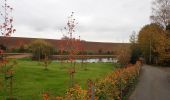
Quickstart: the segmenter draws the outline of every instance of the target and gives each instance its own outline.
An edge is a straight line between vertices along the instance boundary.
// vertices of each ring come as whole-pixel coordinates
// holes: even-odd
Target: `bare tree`
[[[152,22],[155,23],[159,24],[160,25],[165,29],[166,29],[166,28],[170,22],[170,0],[156,0],[152,2],[152,15],[150,17]]]
[[[2,7],[2,10],[0,12],[0,31],[3,36],[9,36],[16,31],[13,27],[13,23],[12,25],[13,21],[12,13],[13,9],[10,5],[9,6],[7,0],[4,0],[4,2],[1,7]]]

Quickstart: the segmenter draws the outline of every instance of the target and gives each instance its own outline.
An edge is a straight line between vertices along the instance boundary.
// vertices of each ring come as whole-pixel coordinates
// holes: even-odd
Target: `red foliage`
[[[49,94],[47,93],[43,93],[42,98],[43,96],[43,100],[51,100],[49,98]]]
[[[1,24],[0,22],[0,30],[2,35],[5,36],[12,36],[10,35],[16,31],[16,28],[15,30],[12,24],[13,22],[13,18],[11,14],[13,10],[13,9],[9,4],[8,6],[7,0],[4,0],[4,4],[2,5],[2,9],[5,11],[0,11],[0,16],[1,16],[3,21],[2,22]]]
[[[0,49],[0,54],[4,53],[4,51]]]

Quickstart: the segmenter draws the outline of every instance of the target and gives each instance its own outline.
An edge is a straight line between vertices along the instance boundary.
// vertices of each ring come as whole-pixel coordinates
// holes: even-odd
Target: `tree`
[[[156,23],[161,26],[165,29],[166,29],[166,28],[170,22],[170,0],[155,0],[154,2],[153,0],[152,11],[152,15],[150,17],[153,23]]]
[[[0,23],[0,30],[2,35],[5,36],[12,36],[10,35],[16,31],[16,29],[14,29],[13,24],[13,20],[12,13],[13,9],[9,4],[8,6],[7,0],[4,0],[4,4],[1,6],[3,10],[1,11],[0,12],[0,19],[2,19],[2,21],[0,21],[1,22],[3,23]]]
[[[166,28],[166,30],[170,32],[170,22]]]
[[[49,63],[50,64],[53,62],[49,59],[48,55],[47,57],[45,53],[45,57],[43,61],[44,69],[44,70],[48,70]]]
[[[27,47],[26,45],[21,45],[18,49],[19,54],[20,53],[24,53],[28,52]]]
[[[118,60],[118,61],[121,65],[121,67],[126,67],[126,66],[130,61],[130,51],[129,47],[123,46],[125,47],[121,46],[123,47],[119,47],[117,51],[118,58],[117,56]]]
[[[87,70],[87,68],[84,61],[85,59],[86,52],[85,51],[84,44],[85,46],[85,41],[82,41],[80,38],[79,36],[78,45],[79,49],[78,47],[79,51],[79,55],[81,55],[81,67],[84,67],[84,70]]]
[[[139,46],[142,52],[142,54],[144,57],[147,63],[155,63],[160,60],[163,55],[161,55],[165,53],[166,44],[167,40],[165,33],[165,32],[159,25],[155,24],[148,24],[150,25],[146,25],[140,30],[139,34],[138,39]]]
[[[70,78],[70,86],[73,87],[74,83],[74,74],[76,73],[75,64],[76,64],[75,59],[75,55],[77,55],[79,51],[79,48],[77,44],[78,44],[79,40],[79,39],[74,38],[75,30],[77,24],[78,24],[75,18],[74,17],[74,12],[72,12],[70,16],[68,18],[67,24],[65,28],[64,26],[64,28],[68,34],[70,36],[65,36],[69,38],[67,39],[66,37],[67,41],[67,45],[66,45],[68,49],[69,57],[68,55],[69,59],[69,60],[71,64],[71,66],[68,70],[68,71]]]
[[[7,46],[6,48],[3,44],[0,44],[0,50],[4,50],[3,51],[7,50]]]
[[[130,37],[130,41],[129,39],[130,43],[131,55],[130,62],[133,64],[135,64],[137,60],[138,60],[141,55],[141,51],[137,42],[137,36],[135,32],[134,31]]]
[[[53,46],[49,43],[43,40],[34,40],[29,46],[30,49],[33,54],[33,59],[41,61],[39,60],[44,59],[45,59],[45,56],[49,57],[49,56],[53,54]]]
[[[131,44],[131,45],[135,46],[133,45],[137,43],[137,36],[135,31],[133,31],[131,37],[130,35],[130,40],[129,40]]]
[[[8,4],[7,0],[2,0],[5,1],[1,4],[0,5],[1,8],[2,6],[2,9],[0,8],[0,31],[3,37],[4,35],[4,37],[11,36],[16,30],[15,28],[14,30],[13,23],[13,19],[12,14],[13,8],[9,5]],[[5,84],[8,88],[9,86],[9,97],[7,99],[13,100],[14,99],[13,96],[13,72],[14,74],[13,66],[16,64],[10,65],[9,64],[9,59],[5,58],[7,57],[2,56],[2,61],[1,59],[0,65],[3,65],[1,66],[0,67],[6,70],[3,71],[3,73],[5,77],[5,82],[4,86]],[[1,52],[3,51],[1,50],[0,50]],[[3,53],[5,51],[4,49]],[[8,83],[6,82],[9,81]]]
[[[166,28],[167,37],[170,38],[170,21],[168,25]]]
[[[99,49],[98,52],[99,55],[102,55],[103,51],[102,49]]]
[[[170,60],[167,59],[170,59],[170,55],[168,51],[170,50],[170,40],[169,42],[170,36],[170,0],[154,0],[152,6],[152,15],[150,17],[152,22],[157,24],[161,26],[165,32],[166,36],[166,40],[165,37],[163,40],[163,38],[161,39],[165,42],[160,42],[162,47],[162,45],[167,45],[163,47],[158,49],[157,47],[157,51],[161,52],[160,53],[159,56],[161,57],[159,57],[162,62],[162,63],[166,63],[166,62],[170,63]]]

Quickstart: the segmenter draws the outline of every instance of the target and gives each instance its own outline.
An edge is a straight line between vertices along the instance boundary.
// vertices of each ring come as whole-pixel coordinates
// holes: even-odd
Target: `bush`
[[[75,85],[75,86],[67,90],[67,91],[65,95],[66,96],[60,97],[55,97],[51,95],[47,94],[49,93],[44,93],[43,96],[43,100],[90,100],[88,96],[87,91],[82,89],[79,85]],[[55,99],[52,99],[53,98]]]
[[[96,85],[96,94],[99,98],[101,100],[118,100],[122,99],[122,98],[126,93],[123,92],[126,91],[129,89],[130,85],[134,85],[133,84],[137,78],[139,74],[140,66],[138,62],[137,64],[126,68],[120,69],[117,70],[109,74],[103,79],[99,80]]]

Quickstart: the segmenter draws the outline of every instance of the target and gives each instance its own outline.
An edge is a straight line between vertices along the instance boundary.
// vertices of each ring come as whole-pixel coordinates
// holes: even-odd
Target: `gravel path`
[[[129,100],[170,100],[170,72],[163,69],[164,68],[153,67],[148,65],[144,65],[142,68],[141,73],[141,75],[139,79],[139,83],[137,84],[136,88],[130,97]]]
[[[31,57],[33,55],[29,54],[22,54],[18,55],[11,55],[6,58],[17,58],[15,59],[20,58]]]

